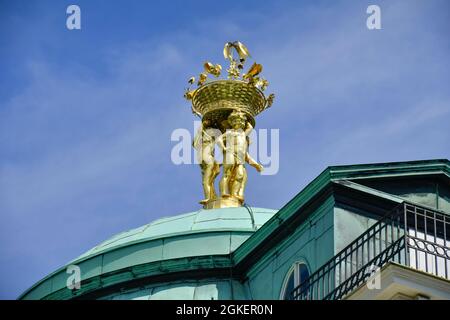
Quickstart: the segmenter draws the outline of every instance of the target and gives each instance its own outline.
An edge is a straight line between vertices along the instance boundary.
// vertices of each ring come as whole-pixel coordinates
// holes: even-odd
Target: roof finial
[[[205,208],[237,207],[244,205],[244,192],[247,180],[246,163],[256,168],[260,173],[264,167],[255,161],[248,152],[249,136],[255,125],[254,117],[272,105],[274,97],[273,93],[266,97],[263,92],[268,87],[268,81],[259,77],[263,66],[254,62],[247,72],[241,75],[245,62],[250,55],[246,46],[238,41],[225,43],[223,53],[225,58],[231,62],[227,72],[227,79],[219,79],[222,69],[222,65],[209,62],[204,63],[204,71],[199,75],[196,89],[192,90],[188,88],[185,93],[185,98],[192,102],[192,112],[202,118],[202,124],[194,140],[193,145],[197,150],[200,157],[200,164],[204,197],[200,202]],[[221,147],[223,154],[223,163],[219,163],[215,157],[214,151],[216,143]],[[220,172],[222,166],[222,176],[219,183],[220,197],[215,190],[214,182]],[[195,82],[195,77],[191,77],[188,82],[192,86]],[[233,51],[237,52],[237,57],[233,56]],[[213,81],[209,76],[215,77]]]

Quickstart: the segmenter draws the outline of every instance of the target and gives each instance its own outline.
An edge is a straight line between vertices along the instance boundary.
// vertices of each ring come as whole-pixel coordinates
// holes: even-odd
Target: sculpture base
[[[236,207],[240,207],[244,204],[243,203],[242,201],[236,198],[232,197],[221,197],[219,198],[207,201],[206,203],[202,203],[204,209],[216,209],[221,208]]]

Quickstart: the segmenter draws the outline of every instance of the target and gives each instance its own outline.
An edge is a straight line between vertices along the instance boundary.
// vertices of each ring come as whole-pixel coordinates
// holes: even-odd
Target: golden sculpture
[[[263,170],[263,166],[255,161],[248,153],[249,140],[248,136],[255,126],[255,116],[271,106],[274,98],[273,94],[265,96],[263,92],[268,87],[268,81],[259,76],[262,71],[262,65],[254,63],[245,74],[241,75],[245,62],[250,55],[246,46],[238,41],[226,43],[223,52],[225,58],[231,62],[227,72],[227,79],[210,80],[207,75],[217,78],[221,75],[222,65],[204,62],[204,71],[199,75],[196,89],[192,90],[188,88],[183,96],[192,102],[192,112],[202,119],[202,124],[193,141],[193,147],[197,150],[202,174],[202,181],[204,197],[200,202],[206,209],[214,208],[242,206],[245,200],[244,193],[247,180],[246,163],[256,168],[259,173]],[[214,151],[216,143],[223,151],[223,174],[219,182],[220,196],[216,195],[214,183],[220,172],[220,165],[215,158]],[[188,82],[191,87],[195,82],[195,77],[191,77]],[[237,58],[233,56],[233,51],[237,52]]]
[[[218,143],[224,152],[223,175],[220,184],[220,188],[221,196],[225,198],[230,197],[234,198],[243,203],[244,201],[244,191],[247,180],[247,174],[245,166],[245,161],[256,168],[259,173],[263,170],[263,166],[257,163],[248,153],[248,134],[252,129],[251,124],[247,122],[247,117],[243,112],[234,110],[229,116],[227,120],[231,127],[223,134],[218,139]]]
[[[220,172],[220,166],[215,159],[214,155],[215,149],[215,139],[214,135],[208,132],[208,127],[209,123],[206,119],[199,128],[198,132],[193,141],[193,147],[198,151],[199,162],[202,174],[202,182],[204,193],[204,199],[199,202],[202,204],[206,204],[210,201],[216,199],[216,194],[214,185],[214,181]]]

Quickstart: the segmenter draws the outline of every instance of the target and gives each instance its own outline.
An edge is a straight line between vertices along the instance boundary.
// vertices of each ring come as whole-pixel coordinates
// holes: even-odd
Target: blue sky
[[[277,93],[274,106],[257,118],[258,128],[280,128],[280,171],[274,176],[260,176],[250,169],[246,200],[251,206],[280,208],[329,165],[365,163],[439,158],[450,158],[450,37],[450,1],[413,1],[238,1],[234,2],[198,1],[2,1],[0,6],[0,298],[12,299],[41,278],[114,234],[149,222],[157,218],[197,210],[202,196],[199,168],[194,165],[175,166],[170,160],[172,131],[177,128],[192,128],[194,119],[188,103],[182,97],[187,79],[200,71],[204,60],[225,64],[221,51],[225,42],[239,40],[247,45],[253,57],[264,66],[264,75],[270,82],[269,91]],[[81,7],[82,30],[66,30],[66,7],[74,3]],[[381,6],[382,30],[366,29],[366,8],[370,3]]]

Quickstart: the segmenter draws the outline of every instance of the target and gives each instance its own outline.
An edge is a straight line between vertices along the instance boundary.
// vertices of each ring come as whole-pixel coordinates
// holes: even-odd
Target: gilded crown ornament
[[[260,113],[271,106],[275,95],[271,94],[266,97],[264,93],[268,85],[268,81],[260,76],[263,68],[261,64],[253,63],[246,73],[242,73],[245,63],[250,56],[249,52],[245,45],[238,41],[225,43],[223,52],[225,59],[229,60],[230,64],[226,71],[227,79],[220,79],[223,66],[205,61],[203,71],[198,77],[197,82],[195,77],[191,77],[188,81],[190,86],[186,89],[184,97],[191,102],[192,112],[201,118],[202,123],[193,141],[193,146],[198,152],[200,166],[202,174],[202,182],[204,194],[204,199],[200,201],[205,209],[242,206],[244,202],[244,192],[247,180],[246,163],[254,167],[260,173],[264,168],[252,158],[248,152],[249,140],[248,136],[255,126],[255,117]],[[216,144],[220,146],[223,153],[223,163],[218,163],[214,154]],[[222,176],[219,183],[220,195],[216,193],[214,183],[220,172],[222,166]],[[196,83],[197,88],[191,88]]]

